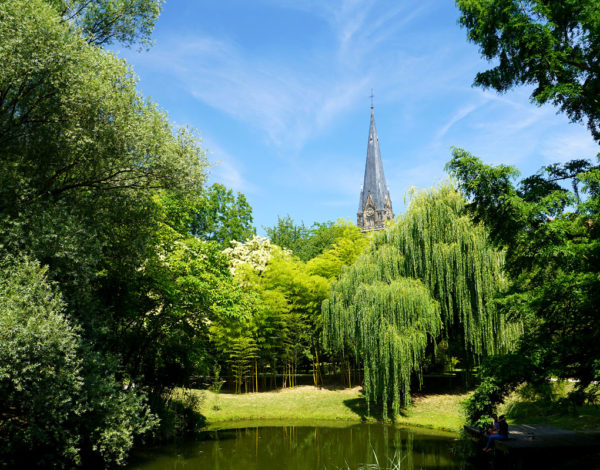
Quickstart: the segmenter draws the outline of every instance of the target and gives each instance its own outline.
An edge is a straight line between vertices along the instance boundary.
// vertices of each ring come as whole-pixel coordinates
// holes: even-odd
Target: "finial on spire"
[[[371,89],[371,95],[370,93],[371,103],[371,108],[373,111],[373,97],[374,99],[373,89]]]

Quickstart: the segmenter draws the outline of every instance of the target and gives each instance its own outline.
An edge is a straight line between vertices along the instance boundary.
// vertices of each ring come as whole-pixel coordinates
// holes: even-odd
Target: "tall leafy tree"
[[[282,248],[290,250],[297,256],[302,252],[309,236],[309,230],[304,223],[296,224],[289,214],[284,217],[278,216],[277,224],[272,227],[264,227],[265,232],[272,243]]]
[[[303,261],[307,261],[316,257],[332,247],[342,239],[353,241],[358,237],[365,238],[353,223],[340,219],[335,222],[329,221],[321,223],[316,222],[310,227],[308,237],[304,245],[302,250],[298,255]]]
[[[231,269],[247,294],[253,299],[243,315],[228,316],[214,323],[211,329],[215,341],[230,363],[244,357],[243,351],[247,348],[256,357],[255,370],[278,372],[284,376],[283,386],[295,385],[294,375],[300,366],[309,364],[312,368],[315,386],[322,383],[320,364],[323,358],[321,339],[322,330],[321,303],[326,297],[330,284],[339,274],[345,264],[351,264],[369,243],[367,237],[351,224],[339,222],[334,225],[327,223],[327,230],[337,235],[322,246],[329,247],[306,263],[294,255],[292,251],[278,247],[265,238],[255,237],[244,242],[234,242],[231,248],[224,250],[231,259]],[[242,370],[245,361],[241,360],[235,370]],[[239,381],[236,388],[241,389]]]
[[[228,248],[232,240],[244,241],[255,235],[256,231],[252,224],[253,220],[251,207],[242,193],[234,195],[233,191],[220,184],[216,183],[205,190],[197,201],[190,227],[193,234],[203,239],[217,242],[224,248]]]
[[[49,4],[53,5],[64,19],[76,25],[84,38],[90,43],[96,45],[106,45],[116,41],[126,45],[137,43],[148,46],[151,42],[150,37],[161,10],[163,0],[47,0]]]
[[[595,335],[599,328],[600,254],[599,231],[600,169],[587,162],[577,161],[545,168],[537,174],[515,183],[517,171],[512,167],[486,165],[467,152],[457,149],[447,167],[457,179],[461,189],[472,201],[469,208],[473,215],[487,224],[497,245],[506,248],[507,256],[506,269],[511,278],[510,287],[500,303],[504,316],[521,320],[525,326],[525,333],[518,347],[518,361],[511,355],[506,362],[484,368],[483,383],[470,406],[470,419],[475,422],[493,411],[493,407],[513,388],[524,381],[540,382],[555,377],[578,380],[576,396],[584,397],[588,385],[600,376],[600,351]],[[577,191],[557,185],[557,181],[571,180]],[[518,362],[520,367],[512,367],[510,362]]]
[[[496,294],[503,286],[501,271],[503,256],[490,245],[486,231],[482,226],[473,224],[465,210],[465,199],[447,184],[432,192],[413,194],[407,213],[394,225],[375,235],[369,250],[360,256],[352,266],[343,270],[341,276],[333,285],[328,298],[323,304],[326,343],[339,350],[349,347],[364,365],[365,389],[368,401],[382,404],[385,417],[390,404],[396,413],[409,402],[412,374],[420,375],[428,346],[444,338],[458,342],[466,358],[478,358],[510,348],[510,342],[519,332],[519,325],[508,325],[496,312],[493,301]]]
[[[120,258],[136,258],[153,222],[151,194],[159,187],[184,193],[199,192],[204,179],[205,159],[193,134],[186,131],[174,132],[163,113],[137,93],[134,74],[125,62],[81,39],[71,24],[62,20],[47,2],[37,0],[32,2],[1,2],[0,38],[3,45],[0,55],[5,65],[0,71],[0,133],[2,166],[0,170],[0,210],[2,214],[2,245],[15,250],[26,249],[43,262],[52,265],[51,275],[63,276],[66,297],[73,306],[84,299],[72,299],[70,285],[80,293],[79,287],[92,281],[105,252],[120,250]],[[129,245],[119,242],[128,239]]]
[[[144,377],[144,382],[158,392],[177,385],[188,385],[192,376],[208,372],[207,367],[210,362],[209,324],[224,314],[233,315],[239,310],[243,300],[241,294],[228,269],[228,260],[214,243],[202,241],[190,236],[185,237],[166,229],[160,235],[155,253],[145,261],[140,270],[138,283],[142,292],[129,292],[131,305],[139,307],[130,309],[128,314],[114,319],[114,327],[119,333],[111,338],[123,352],[130,377]]]
[[[34,0],[0,1],[0,132],[0,246],[18,259],[24,253],[48,267],[48,276],[62,294],[65,321],[48,314],[47,337],[39,336],[57,358],[79,340],[82,362],[72,361],[64,374],[78,373],[86,387],[82,414],[75,429],[68,428],[63,435],[99,452],[107,463],[123,463],[136,435],[157,424],[145,407],[143,396],[150,385],[173,385],[173,372],[189,371],[190,352],[180,346],[188,340],[195,346],[196,335],[181,319],[183,312],[191,312],[190,322],[208,316],[205,300],[212,297],[200,295],[211,288],[191,290],[191,277],[213,280],[215,265],[201,264],[200,259],[218,259],[220,253],[181,241],[190,234],[176,234],[173,250],[166,249],[163,227],[166,223],[160,197],[166,193],[187,202],[201,192],[205,177],[205,158],[193,131],[173,129],[164,113],[137,92],[135,75],[125,62],[98,46],[112,40],[134,42],[148,36],[160,2],[113,0],[70,2]],[[26,308],[21,314],[0,310],[2,320],[8,319],[17,331],[35,319],[35,308]],[[46,457],[34,451],[50,442],[33,438],[30,456]],[[31,387],[32,401],[43,399],[47,389]],[[35,351],[36,333],[33,329],[28,335]],[[178,291],[180,304],[167,304]],[[229,276],[223,261],[222,277]]]
[[[117,362],[94,352],[80,337],[81,331],[65,312],[65,305],[55,286],[47,280],[47,269],[26,257],[18,258],[9,257],[0,261],[0,393],[3,398],[0,408],[0,456],[5,465],[24,468],[40,465],[70,468],[98,460],[106,466],[124,463],[135,437],[157,426],[156,417],[150,412],[143,392],[132,387],[126,389],[115,377]]]
[[[507,270],[511,277],[511,287],[503,302],[505,314],[525,320],[526,331],[517,355],[500,357],[482,369],[482,383],[469,406],[470,419],[474,422],[488,415],[513,387],[525,380],[544,381],[550,375],[579,378],[576,395],[584,398],[587,384],[598,375],[598,351],[591,338],[597,326],[597,262],[598,166],[581,159],[549,166],[517,183],[518,171],[512,167],[486,165],[466,151],[457,149],[447,167],[457,178],[462,192],[471,199],[471,214],[488,225],[495,243],[507,250]],[[600,67],[597,60],[600,49],[600,5],[593,0],[555,2],[543,0],[456,0],[461,13],[460,23],[467,29],[469,39],[479,45],[483,57],[497,62],[488,70],[477,74],[474,84],[504,92],[518,85],[534,85],[532,100],[537,104],[552,103],[576,122],[586,122],[595,140],[600,142],[600,104],[597,98],[600,88]]]
[[[460,24],[468,30],[468,39],[479,45],[482,56],[496,64],[490,69],[477,74],[475,80],[476,85],[504,92],[518,85],[533,85],[532,101],[538,104],[551,103],[557,106],[574,122],[585,121],[595,139],[600,142],[600,103],[597,98],[600,93],[600,65],[597,58],[600,47],[600,4],[595,0],[457,0],[456,4],[461,11]]]
[[[293,254],[305,262],[314,258],[333,246],[338,240],[346,238],[353,232],[360,233],[353,224],[342,219],[335,222],[329,221],[321,223],[315,222],[311,227],[306,227],[304,223],[296,224],[288,214],[286,217],[278,217],[278,221],[276,225],[272,227],[265,227],[265,230],[272,243],[285,249],[291,250]]]
[[[352,264],[356,259],[368,246],[369,242],[369,238],[352,223],[343,220],[339,220],[335,224],[329,223],[312,225],[317,227],[308,241],[309,247],[314,249],[315,256],[310,256],[307,262],[307,268],[310,273],[319,275],[331,281],[338,277],[344,266]]]

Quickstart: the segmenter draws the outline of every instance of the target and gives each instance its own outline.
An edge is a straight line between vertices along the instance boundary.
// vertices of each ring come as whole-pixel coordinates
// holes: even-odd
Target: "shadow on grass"
[[[414,402],[420,399],[433,400],[435,409],[435,402],[438,401],[444,406],[450,396],[460,396],[465,395],[466,391],[461,387],[454,387],[436,393],[432,393],[428,391],[421,391],[411,394],[412,404],[407,407],[400,408],[396,418],[411,418],[413,415],[412,411],[413,407],[420,407],[419,403]],[[355,413],[359,415],[363,421],[370,419],[374,419],[378,421],[384,421],[383,416],[383,409],[381,405],[371,403],[368,410],[365,394],[361,391],[361,396],[357,398],[345,400],[342,403]],[[393,423],[398,420],[394,418],[394,413],[390,407],[387,414],[388,416],[387,421]],[[453,406],[457,406],[454,400],[450,400]]]
[[[357,398],[345,400],[344,399],[343,404],[355,413],[359,415],[362,421],[366,421],[372,419],[379,421],[383,421],[383,415],[382,411],[381,406],[375,404],[371,404],[368,408],[367,403],[365,396],[361,392],[361,396]]]

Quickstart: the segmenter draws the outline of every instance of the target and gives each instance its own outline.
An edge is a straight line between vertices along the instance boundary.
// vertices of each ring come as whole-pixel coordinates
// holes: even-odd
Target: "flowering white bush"
[[[268,238],[255,235],[244,242],[234,241],[230,242],[233,246],[224,250],[224,253],[230,257],[230,269],[232,274],[235,275],[236,269],[243,265],[248,265],[249,268],[255,271],[261,272],[265,270],[268,262],[276,246],[272,244]]]

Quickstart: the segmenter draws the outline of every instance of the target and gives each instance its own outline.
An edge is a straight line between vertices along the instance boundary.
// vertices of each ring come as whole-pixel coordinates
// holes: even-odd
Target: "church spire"
[[[379,145],[377,132],[375,124],[373,102],[373,94],[371,91],[371,118],[369,132],[369,136],[363,186],[361,191],[357,216],[357,225],[365,231],[370,230],[376,230],[384,228],[384,221],[394,219],[391,201],[385,178]]]

